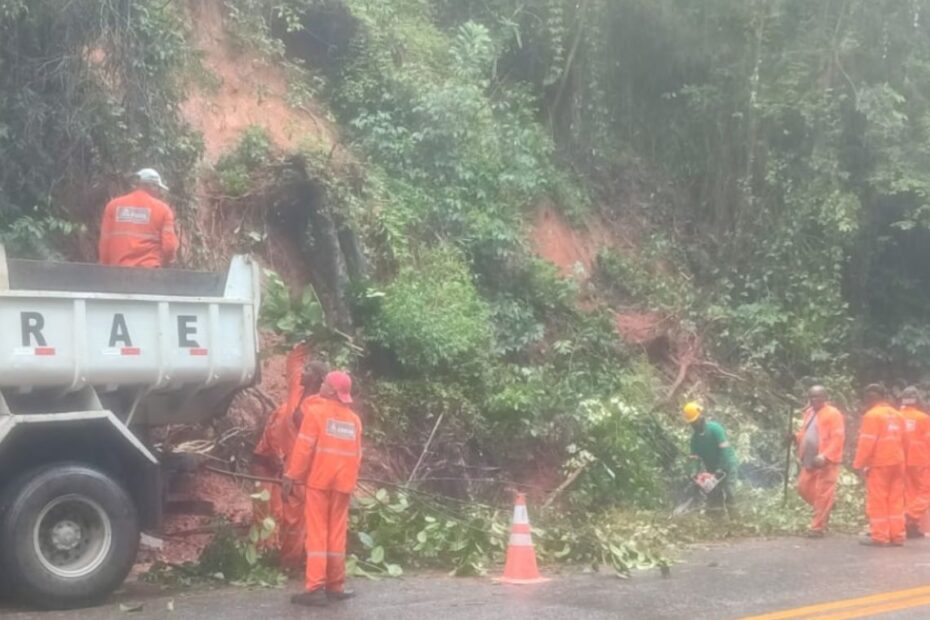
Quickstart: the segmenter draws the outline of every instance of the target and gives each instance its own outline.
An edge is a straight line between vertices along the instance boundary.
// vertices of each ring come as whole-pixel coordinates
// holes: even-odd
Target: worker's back
[[[930,433],[930,417],[916,406],[904,405],[900,411],[905,423],[907,443],[907,465],[911,467],[923,467],[930,466],[930,444],[928,444],[928,433]]]
[[[130,193],[113,199],[106,207],[102,221],[99,248],[100,264],[133,267],[159,268],[173,261],[177,251],[178,244],[174,228],[174,216],[169,206],[140,188]]]
[[[332,490],[342,493],[351,493],[356,484],[361,456],[361,443],[362,425],[357,415],[347,406],[337,401],[323,398],[307,398],[302,404],[303,420],[294,450],[289,460],[286,475],[293,479],[306,479],[307,488],[322,490]]]
[[[904,419],[898,410],[886,403],[879,403],[868,411],[863,417],[856,457],[854,467],[858,469],[864,467],[879,467],[905,464],[905,426]]]

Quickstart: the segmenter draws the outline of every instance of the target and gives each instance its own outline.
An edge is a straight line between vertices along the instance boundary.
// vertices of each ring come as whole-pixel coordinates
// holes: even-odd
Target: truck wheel
[[[0,570],[10,581],[10,591],[35,606],[57,609],[85,606],[98,602],[118,587],[126,577],[136,557],[140,535],[138,518],[133,502],[121,485],[102,472],[80,464],[65,463],[42,467],[25,474],[12,486],[0,525]]]

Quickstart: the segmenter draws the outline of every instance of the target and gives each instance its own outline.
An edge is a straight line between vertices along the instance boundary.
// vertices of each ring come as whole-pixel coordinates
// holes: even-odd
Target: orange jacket
[[[169,206],[140,188],[128,194],[115,198],[107,204],[103,215],[99,245],[99,263],[107,265],[154,268],[162,267],[175,259],[179,243],[174,230],[174,215]]]
[[[841,412],[830,404],[824,404],[816,414],[816,422],[819,444],[818,453],[831,463],[838,464],[842,462],[845,442],[845,421]],[[804,435],[811,418],[816,413],[809,406],[804,413],[804,418],[800,430],[795,434],[800,458],[805,458],[801,453],[804,443]]]
[[[915,407],[907,405],[901,408],[900,412],[905,422],[907,445],[907,467],[930,467],[930,416]]]
[[[852,466],[856,469],[901,465],[905,464],[906,447],[905,424],[900,412],[887,403],[880,402],[865,413],[862,419],[855,458]]]
[[[292,480],[305,480],[308,489],[331,490],[343,493],[351,493],[355,487],[360,466],[362,425],[357,415],[345,405],[337,401],[320,397],[305,399],[301,405],[303,418],[296,444],[288,461],[285,475]]]

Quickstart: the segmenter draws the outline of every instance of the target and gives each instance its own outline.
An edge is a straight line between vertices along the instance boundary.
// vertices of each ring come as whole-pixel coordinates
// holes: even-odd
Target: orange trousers
[[[828,525],[830,514],[834,505],[836,486],[841,466],[837,464],[828,464],[823,467],[815,469],[808,469],[802,468],[798,480],[798,493],[804,501],[813,507],[813,515],[810,530],[816,532],[824,532]]]
[[[930,467],[907,467],[905,488],[906,510],[907,517],[919,524],[930,507]]]
[[[342,592],[344,588],[346,567],[345,562],[346,543],[350,498],[349,494],[328,490],[306,488],[306,578],[305,587],[308,592],[323,588],[331,592]]]
[[[871,539],[877,543],[903,542],[905,538],[905,467],[901,465],[869,468],[866,484],[867,489],[866,512],[870,522]]]

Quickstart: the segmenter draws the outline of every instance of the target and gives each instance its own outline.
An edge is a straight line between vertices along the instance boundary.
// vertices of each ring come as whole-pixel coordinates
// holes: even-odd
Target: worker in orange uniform
[[[179,243],[175,232],[174,215],[170,207],[160,200],[163,192],[168,191],[159,174],[154,169],[146,168],[136,173],[136,189],[131,193],[115,198],[107,204],[102,220],[99,244],[99,262],[104,265],[131,267],[156,268],[164,267],[175,260]]]
[[[862,540],[862,544],[873,546],[902,546],[905,538],[905,466],[906,442],[903,417],[889,402],[884,386],[873,384],[866,388],[864,396],[866,411],[863,417],[853,467],[865,476],[867,489],[866,510],[870,523],[870,537]]]
[[[818,385],[810,388],[808,393],[809,405],[805,410],[801,428],[792,438],[796,443],[801,469],[798,481],[798,491],[803,500],[813,507],[813,516],[807,536],[811,538],[822,538],[825,534],[835,499],[836,486],[842,461],[845,438],[845,423],[842,413],[828,402],[828,393],[824,387]]]
[[[306,506],[306,556],[307,560],[305,592],[294,596],[291,603],[308,606],[325,604],[329,599],[342,600],[355,595],[345,588],[345,556],[349,506],[351,495],[356,485],[361,459],[362,426],[358,416],[347,406],[352,403],[350,377],[346,372],[335,371],[327,374],[317,399],[306,399],[301,406],[303,417],[297,441],[288,462],[282,487],[285,499],[299,480],[305,482]]]
[[[900,411],[904,419],[907,444],[906,476],[905,485],[906,517],[906,533],[908,538],[923,538],[926,533],[921,529],[921,523],[930,505],[930,417],[920,407],[920,394],[916,387],[910,386],[902,390]]]
[[[322,362],[312,361],[304,366],[307,356],[307,349],[303,344],[295,346],[288,356],[286,366],[288,385],[288,398],[269,416],[262,436],[253,453],[253,473],[260,476],[277,478],[281,476],[298,434],[299,423],[298,408],[303,398],[316,395],[327,372],[326,366]],[[286,568],[298,569],[302,567],[305,559],[304,548],[305,531],[304,526],[304,501],[302,489],[291,493],[286,502],[282,497],[280,486],[273,484],[265,484],[270,496],[267,511],[262,510],[256,511],[255,520],[259,522],[269,515],[275,519],[276,529],[266,546],[279,549],[281,565]]]

